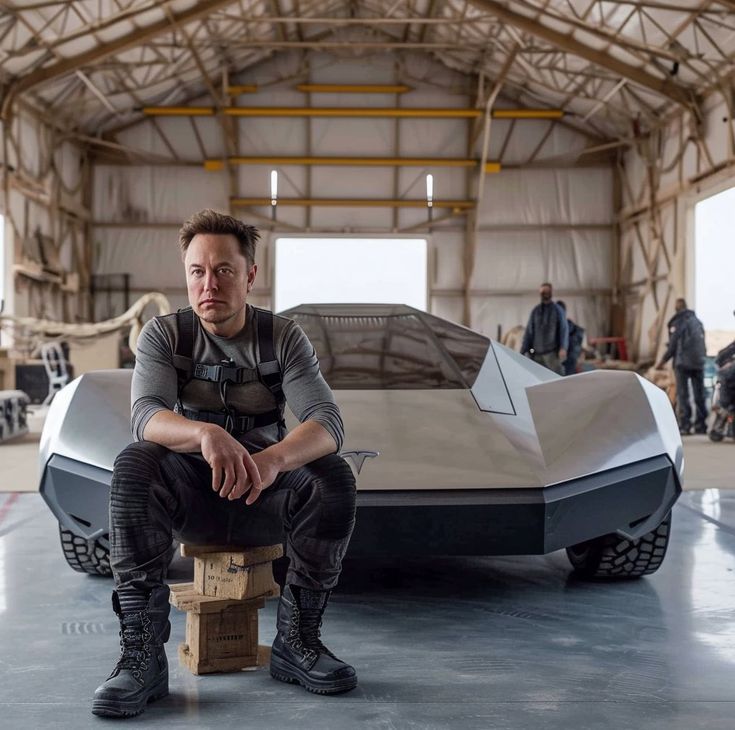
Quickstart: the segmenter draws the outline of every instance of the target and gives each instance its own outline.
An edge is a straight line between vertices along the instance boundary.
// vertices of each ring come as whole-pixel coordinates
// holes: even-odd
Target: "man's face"
[[[242,254],[237,240],[233,235],[205,234],[197,234],[192,240],[186,252],[184,260],[189,301],[195,313],[204,321],[214,325],[222,324],[236,317],[244,310],[248,293],[252,287],[258,266],[249,267],[247,260]]]
[[[686,308],[684,300],[678,299],[677,299],[675,303],[675,310],[676,312],[680,312],[684,310]]]
[[[542,286],[539,291],[542,302],[547,302],[551,300],[552,296],[552,291],[551,287],[547,286]]]

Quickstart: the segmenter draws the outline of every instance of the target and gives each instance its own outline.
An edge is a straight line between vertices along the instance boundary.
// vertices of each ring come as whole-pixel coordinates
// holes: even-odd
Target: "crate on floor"
[[[203,546],[181,545],[181,555],[195,558],[195,579],[193,583],[171,585],[170,603],[187,613],[185,642],[179,646],[179,660],[195,674],[238,671],[267,664],[270,657],[269,647],[258,646],[258,610],[264,606],[266,597],[279,595],[280,589],[273,579],[271,561],[282,556],[282,545],[248,549],[236,546]]]

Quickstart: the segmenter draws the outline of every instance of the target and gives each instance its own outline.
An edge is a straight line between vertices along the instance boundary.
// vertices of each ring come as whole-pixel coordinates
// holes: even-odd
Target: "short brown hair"
[[[260,237],[259,233],[256,227],[245,223],[229,215],[221,213],[211,209],[204,209],[194,214],[184,223],[179,232],[179,242],[183,258],[193,238],[198,234],[233,235],[238,241],[242,255],[246,258],[250,266],[254,265],[256,244]]]

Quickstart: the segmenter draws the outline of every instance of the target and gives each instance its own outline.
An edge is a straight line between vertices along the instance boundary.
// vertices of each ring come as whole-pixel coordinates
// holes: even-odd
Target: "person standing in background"
[[[544,282],[539,289],[541,301],[531,312],[525,332],[521,349],[521,354],[528,355],[536,362],[561,375],[562,371],[561,363],[567,359],[568,347],[568,329],[565,311],[552,300],[553,292],[552,283]]]
[[[577,371],[577,365],[581,352],[584,339],[585,330],[567,316],[568,336],[568,350],[567,359],[561,362],[563,375],[574,375]],[[566,313],[566,305],[564,301],[558,300],[557,305]]]
[[[691,381],[696,410],[695,433],[706,433],[706,413],[704,385],[705,343],[704,327],[693,310],[688,309],[685,299],[677,298],[675,305],[675,314],[668,323],[669,339],[665,353],[657,365],[657,369],[662,369],[667,361],[673,358],[673,363],[676,380],[677,407],[679,419],[680,433],[685,436],[691,433],[692,412],[689,394],[689,382]]]

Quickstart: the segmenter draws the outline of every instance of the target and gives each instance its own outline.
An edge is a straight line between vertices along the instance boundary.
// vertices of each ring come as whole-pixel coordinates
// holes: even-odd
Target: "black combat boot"
[[[92,711],[96,715],[114,717],[126,717],[140,714],[146,707],[147,702],[164,697],[168,694],[168,668],[164,644],[168,640],[170,631],[169,614],[169,586],[162,586],[154,589],[149,597],[146,609],[136,613],[122,613],[118,593],[113,590],[112,599],[113,607],[120,620],[120,637],[121,655],[110,676],[95,692]]]
[[[300,684],[309,691],[320,694],[334,694],[348,691],[357,686],[357,676],[353,667],[341,661],[321,643],[320,636],[322,618],[329,596],[329,591],[316,591],[288,585],[284,589],[279,604],[277,618],[277,635],[272,647],[270,670],[273,677],[281,681]]]

